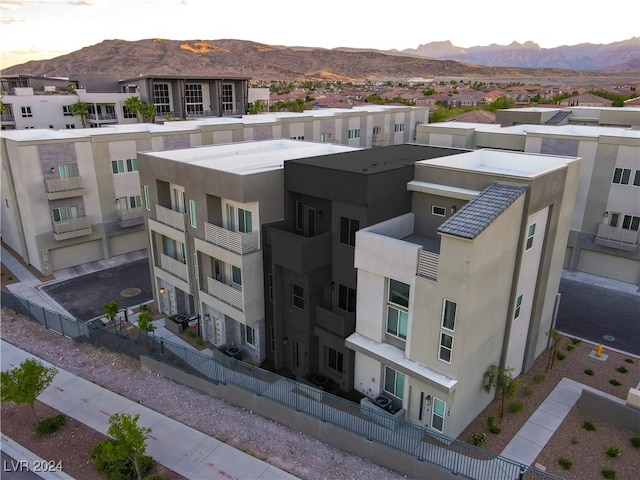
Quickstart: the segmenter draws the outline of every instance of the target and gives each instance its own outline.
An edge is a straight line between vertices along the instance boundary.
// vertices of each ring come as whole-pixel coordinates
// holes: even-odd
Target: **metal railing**
[[[341,337],[345,338],[350,335],[355,331],[355,315],[351,313],[343,315],[324,308],[320,306],[316,306],[316,312],[315,324],[320,327]]]
[[[221,301],[241,311],[244,310],[243,290],[236,289],[209,276],[207,276],[207,293]]]
[[[164,270],[177,277],[183,280],[188,281],[189,279],[187,265],[181,261],[175,259],[165,254],[160,254],[160,267]]]
[[[52,193],[79,190],[83,189],[83,181],[81,176],[76,176],[74,177],[65,178],[49,179],[45,179],[45,189],[47,193]]]
[[[156,204],[156,218],[158,222],[168,225],[176,229],[184,232],[186,229],[185,225],[186,215],[185,213],[179,212],[163,206]]]
[[[91,228],[91,222],[89,217],[83,216],[82,217],[72,218],[62,221],[53,221],[53,230],[55,234],[60,234],[79,231]],[[88,234],[92,232],[87,232]]]
[[[2,290],[2,305],[37,322],[48,328],[78,341],[87,341],[96,346],[137,358],[144,354],[156,360],[217,384],[230,384],[259,396],[266,398],[319,421],[333,425],[353,433],[368,441],[376,442],[447,470],[462,477],[480,480],[526,480],[563,479],[554,475],[438,433],[394,416],[380,409],[352,402],[307,385],[234,359],[217,350],[205,353],[141,332],[136,338],[106,327],[91,328],[83,322],[64,316]],[[268,412],[260,413],[268,418]]]
[[[124,221],[139,218],[144,216],[144,211],[143,207],[133,207],[135,208],[118,209],[118,219]]]
[[[599,224],[596,237],[596,243],[625,250],[634,251],[637,249],[639,236],[639,232],[633,230],[615,227],[607,225]]]
[[[244,233],[231,231],[222,227],[210,223],[204,222],[205,237],[205,241],[235,253],[242,255],[253,252],[258,250],[259,232]]]

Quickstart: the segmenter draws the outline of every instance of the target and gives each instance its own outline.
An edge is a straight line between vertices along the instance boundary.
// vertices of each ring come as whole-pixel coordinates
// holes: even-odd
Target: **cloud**
[[[0,0],[0,10],[4,10],[5,11],[18,9],[18,8],[27,4],[27,0]]]
[[[14,17],[4,17],[4,15],[1,19],[0,23],[4,25],[9,25],[22,23],[26,21],[24,18]]]
[[[95,2],[88,0],[69,0],[68,3],[73,6],[95,6]]]

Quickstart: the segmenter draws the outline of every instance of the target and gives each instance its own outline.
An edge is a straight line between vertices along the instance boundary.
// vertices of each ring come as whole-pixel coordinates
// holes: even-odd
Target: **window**
[[[402,399],[404,390],[404,383],[405,375],[389,367],[385,366],[385,372],[384,391],[391,394],[397,398]]]
[[[515,321],[518,317],[519,319],[522,303],[523,295],[519,295],[517,298],[515,306],[514,317],[514,319]]]
[[[145,206],[146,210],[150,211],[151,209],[151,204],[149,191],[149,187],[146,185],[144,185],[143,188],[145,200]]]
[[[442,433],[444,429],[444,420],[446,407],[446,403],[434,397],[433,402],[432,416],[431,423],[432,428]]]
[[[250,345],[254,347],[256,346],[255,334],[255,330],[251,327],[245,325],[241,325],[242,334],[244,343]]]
[[[340,232],[339,239],[340,243],[351,246],[355,246],[355,237],[356,233],[359,229],[359,220],[352,219],[347,217],[340,217]]]
[[[234,113],[234,99],[233,84],[226,83],[222,85],[222,109],[223,113]]]
[[[138,171],[138,162],[137,158],[127,158],[126,161],[127,172],[134,172]]]
[[[185,96],[186,110],[187,114],[192,115],[203,115],[204,111],[203,109],[203,105],[202,84],[185,84]]]
[[[252,212],[248,210],[245,210],[241,208],[238,208],[238,230],[243,233],[252,233]]]
[[[65,128],[68,129],[75,129],[75,124],[65,124]]]
[[[345,285],[339,284],[338,291],[338,307],[343,310],[350,312],[354,312],[356,304],[356,290]]]
[[[326,364],[327,368],[339,374],[343,374],[343,354],[329,347],[325,347]]]
[[[349,129],[348,132],[348,137],[349,139],[356,138],[360,138],[360,129]]]
[[[403,132],[405,128],[405,127],[404,123],[397,123],[395,124],[394,125],[394,132]]]
[[[196,228],[197,228],[197,221],[196,204],[194,200],[189,200],[188,203],[189,203],[190,221],[191,227]]]
[[[640,217],[636,216],[626,215],[624,215],[622,224],[622,228],[625,229],[634,231],[638,231],[639,230],[640,222]]]
[[[620,218],[621,217],[621,213],[616,212],[612,212],[611,211],[610,216],[609,226],[616,227],[618,227]]]
[[[137,208],[141,207],[141,196],[139,195],[135,195],[137,196],[130,196],[129,199],[129,204],[130,208]]]
[[[438,359],[447,363],[451,363],[451,356],[452,350],[453,336],[450,335],[443,332],[441,332],[440,343],[439,355]]]
[[[232,282],[236,285],[241,286],[242,284],[242,272],[240,268],[232,265]]]
[[[373,128],[373,135],[377,135],[382,133],[382,127],[380,126],[376,126],[374,127]]]
[[[138,162],[137,158],[130,158],[126,159],[113,160],[111,161],[112,167],[112,174],[120,174],[134,172],[138,171]]]
[[[73,113],[72,113],[69,105],[64,105],[63,107],[62,105],[63,115],[64,116],[74,116]]]
[[[52,213],[54,221],[55,222],[63,222],[68,221],[68,212],[66,207],[58,207],[60,208],[56,208],[52,209]]]
[[[136,118],[137,118],[137,112],[128,110],[126,106],[123,106],[123,118],[127,119]]]
[[[124,160],[113,160],[111,161],[112,165],[112,173],[115,174],[120,174],[125,172],[124,167]]]
[[[528,250],[532,248],[533,244],[536,226],[535,222],[534,224],[529,225],[526,242],[526,250]]]
[[[74,177],[78,176],[77,175],[76,165],[72,164],[67,164],[63,165],[59,165],[58,167],[59,177],[62,179]]]
[[[33,117],[32,111],[30,106],[26,107],[21,107],[21,116],[24,118]]]
[[[615,168],[612,183],[616,184],[627,185],[629,184],[630,177],[631,173],[631,169],[625,168]]]
[[[408,314],[408,310],[410,286],[401,282],[389,278],[387,310],[387,321],[386,332],[402,340],[406,340],[407,336]]]
[[[636,186],[640,186],[640,170],[636,170],[634,176],[633,185]]]
[[[171,111],[169,95],[169,84],[153,84],[153,94],[154,104],[156,108],[156,114],[162,115]]]
[[[303,205],[301,201],[296,201],[295,206],[295,214],[296,224],[295,226],[297,231],[302,231],[304,226],[304,212]]]
[[[324,143],[326,143],[330,142],[330,141],[332,134],[327,132],[323,132],[320,136],[320,141]]]
[[[304,310],[304,288],[296,284],[292,284],[292,305],[297,308]]]
[[[455,324],[457,304],[454,302],[445,299],[444,301],[442,319],[442,328],[452,331],[456,330],[455,329]]]
[[[433,205],[432,208],[432,214],[435,215],[444,217],[446,214],[446,210],[444,207]]]
[[[290,136],[289,139],[294,140],[304,140],[304,135],[301,135],[297,136]]]

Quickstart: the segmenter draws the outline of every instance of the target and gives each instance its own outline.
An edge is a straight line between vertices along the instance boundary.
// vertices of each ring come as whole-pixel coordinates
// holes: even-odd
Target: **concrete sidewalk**
[[[298,478],[285,472],[202,433],[117,394],[59,368],[59,372],[52,383],[38,398],[42,402],[106,435],[109,426],[108,419],[114,413],[140,414],[139,424],[153,429],[148,436],[147,454],[153,457],[157,462],[187,478],[196,479],[293,479]],[[28,358],[39,358],[9,343],[2,340],[0,346],[2,351],[1,366],[3,371],[12,369]],[[39,359],[44,365],[51,366],[48,362]]]

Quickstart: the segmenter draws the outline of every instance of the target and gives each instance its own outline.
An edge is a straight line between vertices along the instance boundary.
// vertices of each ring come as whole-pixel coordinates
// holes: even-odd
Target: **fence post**
[[[64,337],[65,335],[64,330],[64,326],[62,316],[58,311],[58,316],[60,324],[61,329],[61,333]]]
[[[45,308],[43,306],[41,307],[43,316],[44,324],[45,328],[49,329],[46,316]]]

